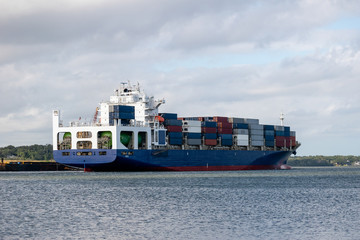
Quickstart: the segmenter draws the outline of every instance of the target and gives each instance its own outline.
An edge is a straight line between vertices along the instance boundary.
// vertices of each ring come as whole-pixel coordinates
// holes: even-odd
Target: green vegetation
[[[334,156],[323,156],[320,155],[316,156],[307,156],[297,157],[299,156],[289,158],[288,163],[291,166],[348,166],[360,164],[360,156],[342,156],[338,155]]]
[[[4,147],[0,148],[0,158],[18,160],[49,160],[53,159],[53,152],[52,154],[53,149],[51,144],[44,145],[40,145],[34,144],[36,145],[27,146],[23,146],[15,147],[11,145]]]

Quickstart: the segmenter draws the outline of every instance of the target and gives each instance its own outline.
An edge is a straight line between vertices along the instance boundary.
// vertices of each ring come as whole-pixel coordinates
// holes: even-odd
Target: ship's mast
[[[280,120],[281,126],[284,126],[284,117],[285,119],[283,112],[281,112],[280,115]]]

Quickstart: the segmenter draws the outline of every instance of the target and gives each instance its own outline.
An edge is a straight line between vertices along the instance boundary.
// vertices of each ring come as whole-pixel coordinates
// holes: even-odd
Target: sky
[[[226,116],[250,118],[258,118],[262,124],[280,124],[280,112],[285,113],[285,125],[289,125],[302,145],[297,152],[299,156],[318,155],[360,155],[360,1],[354,0],[222,0],[173,1],[159,0],[65,0],[59,1],[37,0],[0,0],[0,137],[0,147],[52,143],[52,109],[60,109],[65,123],[79,118],[91,120],[99,103],[107,100],[121,82],[139,82],[145,91],[157,99],[166,99],[166,104],[160,107],[160,112],[172,112],[182,116]]]

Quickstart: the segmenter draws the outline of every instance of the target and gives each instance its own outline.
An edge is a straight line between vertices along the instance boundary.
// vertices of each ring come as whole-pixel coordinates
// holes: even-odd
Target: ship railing
[[[83,122],[73,121],[68,123],[70,124],[66,127],[82,127],[87,126],[85,127],[92,126],[110,126],[110,124],[93,123],[91,122]],[[58,124],[60,125],[58,126],[63,127],[63,123],[62,122]]]
[[[69,126],[72,127],[76,127],[87,126],[91,126],[91,123],[87,122],[73,121],[69,123]]]

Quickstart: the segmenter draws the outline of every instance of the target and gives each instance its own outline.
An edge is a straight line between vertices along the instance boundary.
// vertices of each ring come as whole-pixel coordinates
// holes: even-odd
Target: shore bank
[[[67,171],[71,170],[72,171],[77,170],[79,169],[72,168],[58,163],[53,160],[46,160],[48,161],[40,160],[3,160],[0,164],[0,171]]]

